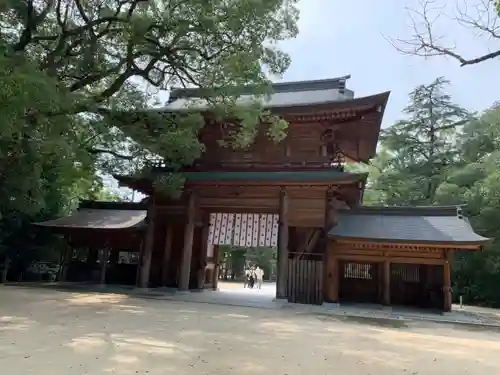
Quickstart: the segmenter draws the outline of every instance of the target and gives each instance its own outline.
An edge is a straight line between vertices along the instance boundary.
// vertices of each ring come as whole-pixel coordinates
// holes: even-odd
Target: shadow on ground
[[[500,354],[500,335],[493,332],[465,330],[434,324],[389,325],[380,319],[331,317],[325,314],[298,314],[289,311],[253,309],[138,298],[122,294],[106,293],[63,292],[18,288],[0,288],[0,365],[14,375],[44,372],[52,375],[83,374],[163,374],[176,373],[201,374],[307,374],[353,373],[357,374],[382,373],[390,375],[403,372],[429,374],[462,374],[466,368],[468,374],[496,373],[500,372],[500,364],[496,359]]]

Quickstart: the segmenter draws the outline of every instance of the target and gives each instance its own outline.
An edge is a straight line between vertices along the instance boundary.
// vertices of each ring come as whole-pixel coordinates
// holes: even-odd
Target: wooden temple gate
[[[313,303],[346,301],[438,305],[447,310],[451,309],[450,260],[455,248],[478,250],[487,239],[477,235],[456,208],[416,208],[360,207],[368,174],[347,172],[344,167],[347,162],[367,163],[375,156],[378,136],[389,92],[358,98],[346,86],[347,76],[333,79],[275,84],[266,104],[273,114],[288,122],[287,137],[279,142],[269,139],[269,129],[266,123],[260,125],[253,144],[243,148],[224,147],[220,141],[231,141],[239,126],[237,119],[219,119],[204,106],[187,105],[199,96],[199,89],[175,89],[171,91],[169,103],[161,112],[175,115],[189,111],[198,111],[204,116],[204,125],[198,136],[205,149],[201,158],[181,171],[186,180],[182,196],[174,199],[155,187],[155,182],[173,173],[161,162],[150,164],[150,173],[138,176],[114,175],[119,184],[148,195],[147,229],[142,241],[138,285],[143,288],[161,286],[185,291],[207,287],[216,288],[220,246],[227,243],[236,246],[278,246],[277,298],[303,303]],[[128,220],[119,228],[112,223],[101,231],[120,239],[126,233],[139,232]],[[125,116],[124,126],[144,126],[144,117]],[[152,135],[162,131],[151,119],[147,124]],[[88,230],[95,230],[100,220],[92,227],[87,225]]]

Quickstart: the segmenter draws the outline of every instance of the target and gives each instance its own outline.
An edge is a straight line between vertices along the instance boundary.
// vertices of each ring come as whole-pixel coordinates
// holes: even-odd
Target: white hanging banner
[[[247,247],[276,247],[278,238],[278,223],[279,215],[275,214],[259,214],[245,213],[241,214],[223,213],[212,213],[210,216],[210,226],[208,240],[208,245],[229,245]]]

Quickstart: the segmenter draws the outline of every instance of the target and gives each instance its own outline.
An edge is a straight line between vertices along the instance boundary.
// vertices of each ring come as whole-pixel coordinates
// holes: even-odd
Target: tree
[[[430,84],[418,86],[410,95],[410,103],[404,111],[408,118],[398,122],[381,133],[381,144],[391,158],[384,160],[384,170],[374,185],[374,190],[383,190],[386,203],[410,205],[421,204],[430,204],[434,202],[436,190],[444,178],[445,172],[457,163],[458,151],[456,147],[458,130],[472,117],[467,111],[453,103],[449,95],[444,91],[448,82],[441,77]]]
[[[236,118],[238,125],[233,144],[244,147],[251,143],[256,132],[256,126],[264,117],[272,123],[270,134],[280,140],[284,124],[266,113],[257,105],[242,109],[234,103],[242,86],[253,85],[256,94],[265,94],[269,86],[268,74],[282,74],[289,65],[289,57],[276,47],[276,42],[296,35],[297,12],[294,6],[295,0],[245,1],[236,3],[225,0],[153,0],[46,0],[8,1],[6,11],[1,13],[2,35],[6,41],[10,59],[28,60],[50,80],[65,99],[54,106],[34,104],[20,108],[25,119],[26,108],[31,119],[41,121],[62,117],[84,119],[89,127],[91,137],[83,140],[83,149],[92,155],[106,155],[106,166],[119,167],[112,162],[120,160],[129,168],[136,168],[142,164],[135,159],[160,155],[171,168],[189,164],[198,157],[202,149],[196,136],[203,123],[200,116],[176,116],[143,111],[150,103],[144,89],[145,84],[160,90],[176,86],[205,88],[200,91],[201,98],[209,101],[214,112],[220,116]]]
[[[422,0],[419,9],[409,9],[408,14],[412,27],[412,36],[408,39],[392,39],[391,43],[401,52],[405,54],[427,57],[438,56],[447,56],[459,62],[460,66],[467,66],[477,64],[500,57],[500,10],[500,2],[496,0],[483,0],[463,1],[462,6],[457,6],[454,14],[449,14],[449,2],[434,0]],[[491,47],[475,56],[468,56],[462,53],[452,42],[448,42],[446,37],[438,31],[440,19],[452,20],[460,26],[469,30],[485,41]]]
[[[257,265],[263,269],[266,277],[271,277],[273,262],[274,264],[277,254],[277,248],[253,247],[239,247],[227,245],[223,245],[220,249],[223,261],[225,264],[225,273],[222,278],[226,279],[230,276],[233,278],[243,275],[244,268],[250,264]],[[229,270],[233,271],[231,275],[227,274]]]

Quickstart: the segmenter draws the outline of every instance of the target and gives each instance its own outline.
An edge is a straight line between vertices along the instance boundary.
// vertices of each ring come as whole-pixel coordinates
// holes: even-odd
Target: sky
[[[419,2],[415,0],[302,0],[299,4],[300,11],[299,34],[297,38],[284,42],[282,48],[291,55],[292,64],[283,77],[283,81],[305,80],[331,78],[350,74],[352,78],[347,83],[347,87],[355,92],[356,97],[368,95],[390,90],[391,94],[384,118],[383,127],[389,126],[397,120],[402,118],[401,111],[408,103],[408,93],[418,85],[432,82],[437,77],[444,76],[452,82],[448,90],[455,102],[470,110],[477,111],[484,110],[496,101],[500,101],[500,59],[479,64],[475,66],[460,67],[457,61],[442,57],[428,59],[400,54],[385,38],[409,39],[413,33],[407,8],[419,10]],[[438,35],[442,36],[466,56],[473,56],[479,52],[494,48],[495,44],[484,36],[480,37],[474,35],[451,18],[456,12],[456,6],[463,7],[464,1],[444,0],[439,4],[448,3],[448,8],[436,24]],[[468,8],[472,14],[472,4],[477,0],[467,0]],[[500,41],[496,44],[500,49]]]

